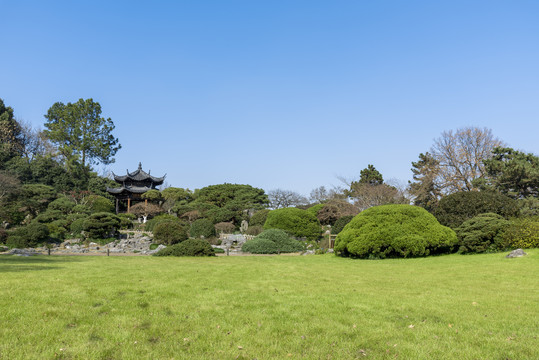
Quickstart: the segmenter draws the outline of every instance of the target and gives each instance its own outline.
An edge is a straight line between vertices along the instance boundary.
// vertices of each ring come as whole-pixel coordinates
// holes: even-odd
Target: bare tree
[[[502,141],[494,137],[491,130],[486,128],[466,127],[454,131],[444,131],[440,137],[436,139],[431,149],[432,155],[438,162],[440,168],[439,177],[439,186],[446,193],[461,191],[469,191],[474,189],[473,180],[485,176],[486,172],[483,161],[492,157],[492,150],[496,147],[505,145]]]
[[[150,203],[141,202],[134,205],[130,208],[130,212],[134,214],[138,217],[142,217],[143,219],[143,223],[146,223],[148,217],[150,216],[154,216],[158,214],[163,212],[163,211],[158,205]]]
[[[307,205],[309,201],[305,197],[298,193],[293,191],[280,189],[270,190],[267,194],[270,203],[270,207],[274,209],[290,207],[294,206]]]

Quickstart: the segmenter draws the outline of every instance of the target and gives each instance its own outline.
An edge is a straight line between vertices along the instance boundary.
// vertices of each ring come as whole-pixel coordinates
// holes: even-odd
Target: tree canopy
[[[60,102],[54,103],[45,116],[47,120],[45,133],[53,143],[57,144],[59,150],[64,157],[69,162],[77,161],[81,163],[84,168],[88,164],[102,163],[109,164],[115,161],[113,157],[121,147],[117,139],[111,134],[115,127],[111,119],[102,117],[100,104],[90,99],[80,99],[75,103],[70,103],[64,104]]]

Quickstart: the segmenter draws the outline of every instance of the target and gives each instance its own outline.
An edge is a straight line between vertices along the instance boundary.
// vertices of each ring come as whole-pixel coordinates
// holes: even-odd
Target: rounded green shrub
[[[47,226],[43,224],[37,222],[33,222],[27,225],[17,228],[11,231],[10,235],[7,240],[7,246],[13,247],[15,242],[21,246],[26,247],[32,247],[36,246],[40,243],[45,242],[49,240],[49,230]]]
[[[276,244],[272,241],[268,239],[264,238],[255,238],[244,243],[242,247],[242,251],[255,254],[278,254],[279,250]]]
[[[120,229],[126,230],[127,229],[132,229],[133,227],[133,222],[137,219],[136,215],[129,213],[123,213],[117,215],[120,219],[121,223],[120,224]]]
[[[529,218],[522,218],[512,219],[502,234],[504,243],[510,248],[539,248],[539,218],[535,217],[531,217]]]
[[[331,230],[331,234],[339,234],[344,228],[344,227],[355,217],[351,215],[349,216],[344,216],[336,220],[335,224],[332,226]]]
[[[155,243],[167,245],[167,246],[172,245],[179,243],[188,239],[187,227],[182,225],[176,221],[163,221],[158,224],[154,229],[153,234]]]
[[[264,231],[254,239],[266,239],[271,241],[275,243],[279,252],[283,253],[298,252],[303,250],[303,245],[297,240],[291,238],[285,231],[278,229],[269,229]]]
[[[92,213],[108,212],[112,213],[115,209],[114,204],[111,200],[105,197],[98,195],[92,195],[88,197],[88,205]]]
[[[318,204],[311,206],[305,210],[316,217],[318,216],[319,211],[323,209],[325,205],[326,204],[321,203],[319,204]]]
[[[260,210],[254,213],[250,219],[249,220],[249,227],[256,226],[263,226],[267,218],[267,216],[270,211],[271,210],[263,209],[265,210]]]
[[[57,210],[65,214],[67,214],[71,213],[73,209],[76,205],[75,202],[63,196],[51,202],[48,206],[48,210]]]
[[[436,253],[450,252],[457,244],[457,236],[453,230],[439,224],[435,217],[424,209],[416,206],[398,204],[400,205],[384,205],[369,208],[354,217],[337,236],[335,244],[335,251],[338,255],[365,258],[405,257],[414,256],[423,256]]]
[[[144,229],[147,231],[153,231],[154,229],[159,223],[167,221],[172,221],[180,223],[181,221],[179,218],[173,215],[167,214],[160,214],[147,221],[144,225]]]
[[[212,222],[208,219],[199,219],[195,221],[191,224],[190,233],[191,238],[209,238],[215,236],[215,228]]]
[[[28,242],[24,237],[17,235],[11,235],[7,237],[6,245],[10,248],[18,248],[20,249],[30,247],[30,246]]]
[[[284,208],[270,211],[267,217],[264,227],[265,230],[270,229],[281,229],[298,238],[304,238],[308,240],[317,240],[321,234],[321,226],[317,218],[310,212],[296,208]]]
[[[188,239],[178,244],[172,245],[165,248],[153,255],[157,256],[215,256],[215,252],[211,245],[206,241],[202,239]]]
[[[86,217],[76,219],[71,223],[70,227],[70,231],[72,235],[76,236],[80,235],[83,231],[84,227],[84,222],[86,221],[87,217],[85,216]]]
[[[119,228],[120,227],[121,221],[119,217],[111,213],[103,212],[95,213],[89,216],[83,223],[83,229],[87,234],[88,238],[95,239],[105,239],[113,237]]]
[[[498,193],[490,191],[462,191],[443,197],[433,209],[432,212],[441,224],[456,229],[465,221],[483,213],[494,213],[507,218],[518,215],[519,210],[519,206],[517,201]]]
[[[502,234],[505,228],[509,225],[509,221],[497,214],[491,213],[484,213],[465,221],[456,231],[459,241],[459,253],[479,253],[493,251],[504,250],[505,247]]]

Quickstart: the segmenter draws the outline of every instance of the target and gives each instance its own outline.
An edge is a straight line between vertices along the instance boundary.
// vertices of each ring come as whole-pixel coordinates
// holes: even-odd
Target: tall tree
[[[433,156],[438,162],[440,167],[439,180],[439,185],[443,192],[448,193],[460,191],[469,191],[475,189],[473,181],[486,175],[486,171],[483,161],[489,159],[492,155],[492,150],[496,147],[502,146],[504,142],[494,137],[491,130],[486,128],[466,127],[454,131],[444,131],[440,137],[436,139],[432,147],[431,152]]]
[[[511,148],[498,147],[493,150],[493,157],[484,161],[489,180],[494,187],[501,192],[511,197],[516,199],[539,196],[539,157],[531,153],[526,153],[515,150]]]
[[[442,195],[438,183],[438,179],[440,170],[439,163],[428,151],[426,154],[420,153],[418,162],[412,162],[413,182],[409,182],[408,190],[413,199],[414,205],[420,206],[430,211]]]
[[[23,149],[22,129],[19,123],[15,119],[13,109],[5,106],[4,101],[0,98],[0,164],[22,153]]]
[[[80,162],[84,168],[87,165],[100,163],[109,164],[115,161],[113,157],[121,147],[117,139],[111,134],[115,127],[110,117],[106,119],[101,116],[101,107],[99,103],[95,102],[91,99],[80,99],[75,103],[70,103],[64,104],[60,102],[55,103],[48,111],[45,117],[47,120],[45,133],[52,142],[58,145],[59,150],[67,162]]]
[[[384,183],[382,174],[372,165],[367,165],[369,166],[360,172],[360,179],[357,181],[351,181],[349,190],[345,190],[345,194],[351,198],[356,206],[361,210],[374,206],[389,204],[409,203],[409,201],[399,189],[395,187]]]

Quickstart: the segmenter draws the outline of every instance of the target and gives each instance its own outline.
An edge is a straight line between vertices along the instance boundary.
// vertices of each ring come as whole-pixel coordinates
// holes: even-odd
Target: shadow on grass
[[[75,257],[52,258],[47,256],[28,256],[0,255],[0,273],[7,272],[20,272],[27,271],[46,270],[59,269],[62,263],[81,261]]]

